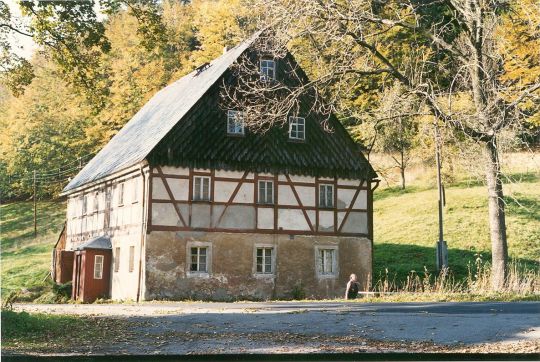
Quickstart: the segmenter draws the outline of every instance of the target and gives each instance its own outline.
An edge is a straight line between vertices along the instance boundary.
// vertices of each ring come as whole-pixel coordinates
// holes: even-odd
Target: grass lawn
[[[51,259],[51,252],[63,225],[65,217],[65,202],[38,202],[38,238],[33,237],[33,202],[18,202],[0,206],[1,254],[1,278],[2,282],[1,289],[3,299],[10,291],[22,288],[30,289],[43,287],[45,278],[50,271]]]
[[[107,345],[128,336],[129,328],[125,321],[112,318],[80,317],[76,316],[44,314],[38,313],[15,312],[4,309],[1,314],[2,352],[13,350],[21,352],[21,348],[35,352],[45,351],[53,352],[58,348],[68,349],[75,353],[79,349],[92,349],[92,346]]]
[[[438,235],[437,190],[433,188],[422,188],[412,185],[405,191],[389,188],[376,191],[374,206],[374,280],[384,274],[387,267],[390,277],[396,276],[396,280],[403,280],[412,269],[421,274],[426,266],[431,273],[435,271],[435,245]],[[480,255],[485,262],[491,259],[487,209],[486,187],[481,185],[468,186],[464,183],[446,188],[446,207],[444,211],[444,231],[449,250],[449,265],[456,278],[466,277],[468,263],[474,264],[475,259]],[[540,174],[530,174],[518,183],[505,186],[507,209],[507,229],[509,256],[529,268],[537,268],[540,257]]]

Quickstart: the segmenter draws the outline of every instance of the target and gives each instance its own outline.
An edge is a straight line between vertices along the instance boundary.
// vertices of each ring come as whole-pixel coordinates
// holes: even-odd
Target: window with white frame
[[[274,247],[256,247],[256,261],[255,259],[256,266],[256,273],[261,274],[274,274]]]
[[[259,180],[258,185],[258,203],[263,204],[273,204],[274,200],[273,183],[273,181],[265,180]]]
[[[274,60],[268,59],[262,59],[260,62],[261,80],[266,81],[276,80],[276,65]]]
[[[195,176],[193,186],[193,200],[200,201],[210,201],[210,177],[202,176]]]
[[[208,271],[208,247],[192,246],[190,249],[190,272],[207,273]]]
[[[134,262],[135,248],[134,246],[130,246],[129,251],[129,272],[133,272],[134,270]]]
[[[232,110],[228,110],[227,132],[228,134],[243,135],[244,133],[244,124],[243,113],[239,111]]]
[[[319,207],[324,208],[332,208],[334,205],[334,185],[330,184],[320,184],[319,187]]]
[[[99,194],[97,191],[94,196],[93,207],[93,212],[96,213],[99,211]]]
[[[119,272],[120,262],[120,247],[116,247],[115,249],[114,256],[114,272]]]
[[[337,249],[333,248],[317,248],[317,271],[320,276],[335,276],[337,267]]]
[[[124,183],[120,183],[119,185],[118,183],[118,205],[120,206],[124,204]]]
[[[289,137],[290,139],[299,140],[305,140],[305,118],[299,117],[291,117],[293,116],[289,117]]]
[[[102,279],[103,277],[103,270],[104,256],[102,255],[95,255],[94,266],[94,279]]]
[[[88,199],[88,195],[84,195],[82,199],[82,215],[86,215],[87,213]]]

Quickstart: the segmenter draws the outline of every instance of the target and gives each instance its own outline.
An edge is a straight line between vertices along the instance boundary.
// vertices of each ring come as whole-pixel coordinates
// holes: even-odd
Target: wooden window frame
[[[133,186],[132,193],[132,204],[138,203],[139,195],[139,189],[138,191],[139,182],[138,178],[133,178],[132,181],[132,188]]]
[[[103,279],[104,261],[104,255],[95,255],[94,258],[94,272],[93,279],[99,279],[97,280]],[[98,270],[98,266],[99,264],[100,268]],[[98,259],[100,259],[100,262],[98,262]]]
[[[273,179],[262,178],[258,178],[257,183],[257,204],[262,205],[274,205],[275,201],[275,184]],[[268,192],[268,184],[272,184],[271,189],[272,192],[270,201],[267,200]],[[264,196],[264,201],[261,200],[261,184],[264,184],[264,191],[265,189]]]
[[[262,277],[270,277],[275,276],[276,258],[276,249],[274,245],[266,244],[256,244],[254,247],[254,272],[255,276]],[[262,250],[262,254],[260,257],[262,258],[261,271],[258,270],[259,264],[259,256],[258,254],[259,250]],[[265,271],[265,266],[270,265],[270,272]],[[265,255],[265,251],[270,250],[270,256]],[[266,258],[270,258],[270,264],[266,263]]]
[[[124,204],[124,196],[125,187],[124,182],[120,182],[118,185],[118,206],[123,206]]]
[[[305,141],[306,139],[306,121],[304,117],[293,116],[289,116],[289,139],[295,141]],[[293,135],[293,127],[295,128],[294,131],[297,135]],[[302,131],[299,131],[298,127],[302,127]],[[300,132],[302,135],[302,137],[299,136]]]
[[[88,194],[84,194],[82,197],[82,216],[86,216],[88,211]]]
[[[120,268],[120,252],[121,248],[120,247],[116,247],[115,249],[114,260],[114,272],[119,272]]]
[[[261,59],[260,60],[260,66],[261,80],[264,82],[268,82],[275,81],[276,79],[277,69],[276,64],[277,66],[275,59],[263,58]],[[271,76],[267,73],[270,69],[273,74]],[[271,64],[273,66],[268,66]]]
[[[242,112],[235,110],[228,110],[227,115],[227,134],[233,136],[244,136],[245,134],[245,125],[244,121],[243,112]],[[240,125],[240,131],[236,132],[238,125]],[[233,131],[231,131],[231,126],[233,127]]]
[[[93,213],[95,214],[99,212],[99,193],[97,190],[94,195],[93,209]]]
[[[194,175],[193,178],[192,197],[192,201],[195,202],[208,202],[212,201],[212,179],[211,175],[206,176],[204,175]],[[203,180],[205,179],[209,180],[208,181],[208,198],[202,198],[198,197],[198,191],[202,191],[200,192],[203,193],[204,187]],[[201,190],[196,190],[197,184],[196,180],[201,178],[201,182],[199,186],[200,186]]]
[[[134,271],[135,257],[135,246],[130,246],[129,249],[129,266],[128,270],[130,273]]]
[[[324,183],[320,182],[322,183],[318,183],[318,197],[317,204],[320,209],[334,209],[335,207],[334,203],[335,199],[335,195],[336,191],[335,186],[333,183]],[[330,205],[328,202],[328,193],[327,188],[331,188],[332,190],[332,195],[330,199]],[[324,193],[321,193],[321,188],[324,188]],[[321,202],[323,197],[325,202]]]
[[[320,278],[337,278],[339,274],[338,247],[333,245],[320,245],[315,247],[315,261],[317,277]],[[325,270],[325,266],[327,261],[326,253],[331,251],[332,255],[332,265],[331,263],[332,270],[329,272]],[[322,266],[320,262],[322,256]]]
[[[186,275],[189,277],[209,277],[211,273],[212,269],[212,242],[191,241],[191,242],[186,243]],[[202,248],[206,249],[206,271],[196,270],[191,270],[192,262],[192,251],[193,247],[197,249],[197,264],[201,263],[200,262],[199,257],[200,257],[199,252]]]

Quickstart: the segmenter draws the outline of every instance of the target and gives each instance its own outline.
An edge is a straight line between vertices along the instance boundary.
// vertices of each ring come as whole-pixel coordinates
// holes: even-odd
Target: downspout
[[[140,171],[142,179],[142,186],[141,217],[141,237],[139,259],[139,267],[138,278],[137,293],[136,302],[138,303],[140,300],[141,287],[142,273],[142,262],[144,246],[145,239],[146,233],[145,228],[146,222],[145,218],[146,212],[145,213],[146,190],[145,177],[142,164],[140,167]]]
[[[380,180],[376,179],[369,182],[369,204],[368,206],[370,211],[369,214],[370,219],[369,221],[370,231],[369,233],[371,245],[371,280],[369,284],[373,285],[373,276],[374,254],[374,226],[373,217],[374,213],[373,200],[373,196],[374,192],[378,187],[380,183]],[[374,187],[371,187],[371,182],[374,181],[375,183]]]

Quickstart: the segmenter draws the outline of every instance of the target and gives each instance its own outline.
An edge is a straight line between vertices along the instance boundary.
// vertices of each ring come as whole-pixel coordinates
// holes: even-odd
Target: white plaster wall
[[[140,232],[131,234],[113,237],[111,240],[113,253],[113,259],[111,265],[111,284],[110,289],[111,299],[118,300],[136,300],[137,295],[137,291],[139,271],[139,259],[141,255],[141,247],[140,249],[141,237]],[[129,251],[130,245],[134,247],[134,265],[132,273],[129,270]],[[118,273],[114,271],[114,261],[117,256],[116,251],[116,247],[120,247],[120,261]]]
[[[367,190],[361,190],[357,198],[353,207],[355,208],[362,209],[367,209]]]
[[[273,229],[274,227],[274,209],[272,208],[258,208],[258,210],[257,215],[258,213],[257,227],[261,229]]]
[[[359,180],[345,179],[338,179],[338,185],[353,186],[358,186],[360,181]]]
[[[296,230],[309,231],[310,229],[304,216],[302,210],[294,209],[278,209],[278,227],[282,228],[286,230]]]
[[[279,205],[284,205],[297,206],[298,204],[291,187],[288,185],[279,185],[278,194],[278,201]]]
[[[304,182],[313,183],[315,182],[315,178],[314,177],[304,176],[294,175],[290,175],[290,178],[292,182]]]
[[[152,206],[152,220],[151,218],[152,225],[177,226],[180,221],[174,207],[171,203],[153,203]]]
[[[348,208],[353,198],[356,191],[357,190],[351,189],[340,189],[338,186],[337,195],[337,199],[338,197],[337,203],[337,207],[340,208]]]
[[[334,212],[332,211],[319,211],[319,229],[322,230],[329,231],[333,231],[334,225]]]
[[[253,203],[254,201],[254,187],[253,183],[244,183],[240,188],[234,200],[235,203]],[[214,191],[219,192],[217,189]]]
[[[214,192],[214,200],[217,202],[228,202],[234,190],[238,184],[238,182],[232,182],[216,181],[214,184],[215,189]]]
[[[230,171],[220,170],[216,170],[215,172],[215,176],[217,177],[236,178],[240,179],[243,176],[244,172],[238,171]]]
[[[295,186],[295,188],[303,206],[305,206],[312,207],[316,205],[315,194],[315,188],[313,187],[301,186]]]
[[[161,166],[161,169],[164,174],[179,175],[189,175],[189,169],[187,168],[176,167],[168,166]]]
[[[188,200],[189,196],[189,180],[187,179],[175,179],[167,178],[166,180],[172,192],[175,199],[176,200]]]
[[[349,233],[363,233],[368,234],[367,216],[367,212],[351,212],[348,217],[344,225],[343,224],[342,232]]]
[[[153,177],[152,180],[152,198],[155,199],[164,199],[169,200],[170,198],[168,194],[161,178],[157,177]]]

